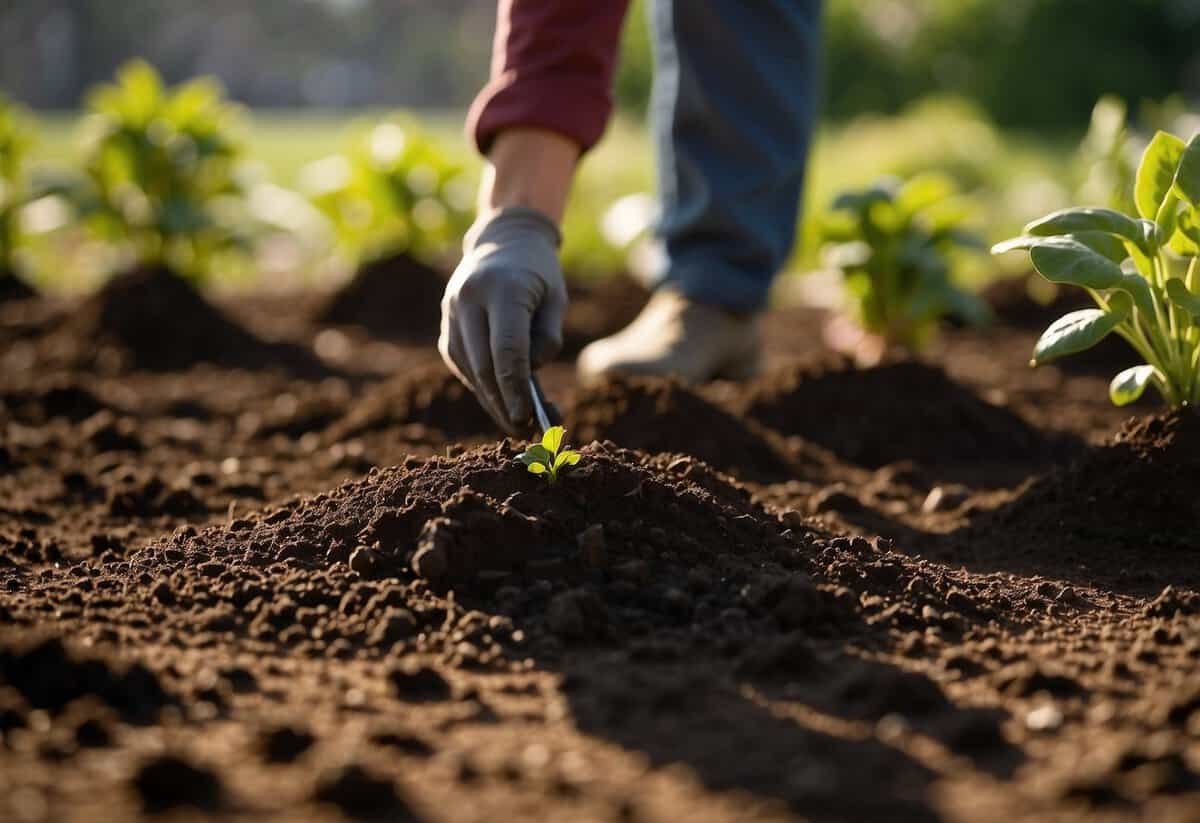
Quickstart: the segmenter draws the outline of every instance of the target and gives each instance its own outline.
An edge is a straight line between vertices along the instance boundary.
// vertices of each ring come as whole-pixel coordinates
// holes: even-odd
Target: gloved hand
[[[464,257],[451,278],[443,297],[439,352],[453,373],[474,392],[485,409],[505,431],[515,435],[533,416],[529,380],[531,369],[555,355],[562,345],[562,326],[568,298],[558,258],[559,230],[543,213],[525,207],[507,207],[480,218],[467,234],[464,243]]]

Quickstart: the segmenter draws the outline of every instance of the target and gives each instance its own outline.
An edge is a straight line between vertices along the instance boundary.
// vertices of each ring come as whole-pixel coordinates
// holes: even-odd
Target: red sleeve
[[[480,151],[486,153],[495,134],[509,127],[541,128],[570,138],[586,150],[600,140],[612,108],[612,82],[621,28],[629,0],[499,0],[490,80],[471,106],[466,129]]]

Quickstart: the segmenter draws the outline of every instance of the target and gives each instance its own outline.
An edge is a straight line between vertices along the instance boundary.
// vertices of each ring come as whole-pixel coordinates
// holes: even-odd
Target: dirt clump
[[[675,379],[613,376],[597,386],[582,389],[566,413],[565,425],[572,440],[580,443],[609,440],[628,448],[654,453],[676,453],[690,455],[741,479],[770,482],[793,477],[797,470],[790,462],[778,437],[755,422],[726,409]]]
[[[329,298],[317,315],[318,322],[333,325],[359,326],[377,338],[432,345],[437,339],[440,321],[440,304],[447,280],[442,273],[401,252],[363,264],[350,281]]]
[[[186,369],[201,362],[248,369],[277,368],[302,376],[319,376],[329,372],[312,353],[297,344],[267,342],[226,315],[206,299],[180,275],[164,266],[143,266],[116,275],[78,307],[55,336],[69,356],[78,366],[91,364],[105,372],[139,369],[162,372]]]
[[[969,556],[984,564],[1026,569],[1032,567],[1049,574],[1096,579],[1150,593],[1168,584],[1194,586],[1200,582],[1200,499],[1195,492],[1195,478],[1200,476],[1200,416],[1189,409],[1130,419],[1107,443],[1092,447],[1075,460],[1032,481],[1015,499],[979,520],[957,537],[968,545]]]
[[[951,480],[970,476],[972,464],[1051,460],[1072,446],[1040,432],[1011,409],[989,403],[970,389],[952,380],[941,368],[914,361],[903,361],[866,369],[844,366],[789,369],[766,377],[748,391],[740,408],[746,415],[786,435],[797,435],[826,448],[848,462],[870,468],[910,460]]]
[[[354,400],[349,411],[327,428],[324,437],[331,442],[398,427],[416,425],[423,428],[422,436],[457,438],[497,434],[498,430],[472,393],[442,365],[433,365],[416,369],[370,387]]]

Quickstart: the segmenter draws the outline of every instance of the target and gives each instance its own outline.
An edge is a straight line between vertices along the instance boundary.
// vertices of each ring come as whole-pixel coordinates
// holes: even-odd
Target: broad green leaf
[[[559,454],[555,461],[554,466],[556,470],[565,465],[575,465],[581,460],[581,454],[571,450],[566,450]]]
[[[553,426],[545,431],[543,436],[541,445],[552,455],[557,453],[561,447],[565,431],[562,426]]]
[[[1017,250],[1029,250],[1034,246],[1044,241],[1044,238],[1025,234],[994,244],[991,248],[991,254],[998,255]]]
[[[1121,237],[1101,231],[1082,231],[1067,235],[1072,239],[1076,240],[1112,261],[1119,264],[1131,256],[1125,242]]]
[[[1142,238],[1137,222],[1118,211],[1102,208],[1068,208],[1050,214],[1027,225],[1024,230],[1026,234],[1038,236],[1049,236],[1082,232],[1102,232],[1127,238],[1139,243]]]
[[[1141,276],[1137,274],[1125,274],[1120,282],[1113,287],[1130,295],[1138,309],[1145,318],[1154,318],[1156,313],[1152,289],[1148,282]]]
[[[1097,289],[1110,288],[1121,281],[1123,275],[1120,266],[1078,241],[1069,238],[1053,237],[1031,248],[1031,259],[1035,268],[1048,280],[1055,283],[1077,285],[1083,287]]]
[[[1200,210],[1194,207],[1187,207],[1180,211],[1178,216],[1176,230],[1172,236],[1170,246],[1173,251],[1185,257],[1193,257],[1200,256]]]
[[[1114,377],[1109,388],[1110,398],[1115,405],[1123,406],[1133,402],[1140,398],[1145,390],[1158,373],[1156,368],[1151,365],[1138,365],[1124,370]]]
[[[1182,279],[1176,278],[1167,278],[1165,285],[1167,294],[1172,303],[1186,311],[1193,318],[1193,322],[1200,322],[1200,297],[1189,290]]]
[[[1038,341],[1035,347],[1032,361],[1034,365],[1042,365],[1064,356],[1080,352],[1092,347],[1105,337],[1123,320],[1125,316],[1099,309],[1084,309],[1067,314],[1049,326]]]
[[[540,462],[549,465],[553,460],[553,456],[545,447],[540,444],[535,444],[530,447],[516,458],[527,465]]]
[[[956,194],[957,188],[953,179],[941,172],[926,172],[912,177],[901,186],[895,196],[896,207],[904,214],[910,216],[921,210],[934,204],[952,197]]]
[[[1136,174],[1134,197],[1138,212],[1143,218],[1155,220],[1163,203],[1174,184],[1176,173],[1185,149],[1184,141],[1160,129],[1155,135],[1145,150]]]
[[[1030,250],[1036,246],[1046,244],[1052,245],[1068,240],[1079,242],[1116,263],[1122,262],[1129,257],[1129,252],[1123,240],[1119,237],[1105,232],[1095,231],[1082,231],[1058,237],[1050,237],[1025,234],[996,244],[991,247],[991,252],[994,256],[1016,250]]]
[[[1179,197],[1194,207],[1200,207],[1200,133],[1193,136],[1186,146],[1177,168],[1174,181],[1174,188]]]
[[[529,463],[527,467],[529,472],[533,474],[538,475],[546,473],[548,470],[547,466],[539,462]]]

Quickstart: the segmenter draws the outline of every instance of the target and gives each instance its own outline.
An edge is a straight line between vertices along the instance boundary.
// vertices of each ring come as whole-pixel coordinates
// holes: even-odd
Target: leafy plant
[[[167,264],[198,280],[208,273],[215,254],[246,249],[249,242],[243,188],[236,173],[243,152],[232,131],[239,110],[225,100],[221,87],[211,79],[196,79],[169,90],[153,67],[137,59],[120,67],[115,83],[97,88],[88,96],[85,124],[85,183],[75,194],[76,205],[89,227],[103,237],[130,245],[139,264]]]
[[[465,172],[464,165],[452,159],[434,140],[409,121],[393,118],[374,125],[344,152],[314,162],[301,171],[300,187],[332,224],[339,250],[356,263],[404,252],[429,261],[454,249],[473,220],[473,187]]]
[[[541,443],[531,445],[528,449],[518,456],[517,460],[525,465],[531,474],[543,475],[551,485],[556,482],[561,471],[569,466],[573,466],[579,463],[581,456],[579,452],[562,448],[565,429],[561,426],[553,426],[544,432]]]
[[[29,182],[26,167],[28,153],[34,141],[34,130],[32,119],[24,109],[0,93],[0,278],[14,276],[18,267],[16,256],[21,234],[20,215],[22,208],[42,196]]]
[[[970,323],[984,323],[990,315],[983,300],[954,284],[955,256],[962,250],[983,248],[982,241],[962,228],[968,210],[953,181],[940,173],[925,173],[903,182],[889,177],[866,189],[842,193],[834,200],[822,230],[825,260],[841,273],[852,314],[863,330],[883,338],[888,343],[916,350],[926,344],[943,318],[954,315]]]
[[[1111,333],[1119,334],[1145,361],[1119,373],[1109,386],[1112,402],[1120,406],[1136,400],[1153,384],[1170,406],[1200,403],[1200,139],[1200,133],[1187,142],[1160,130],[1145,149],[1133,184],[1133,198],[1137,217],[1107,208],[1071,208],[1055,212],[1026,226],[1023,235],[992,247],[995,255],[1015,249],[1028,249],[1035,269],[1050,282],[1085,288],[1098,307],[1071,312],[1052,324],[1037,342],[1031,364],[1038,365],[1091,348]]]

